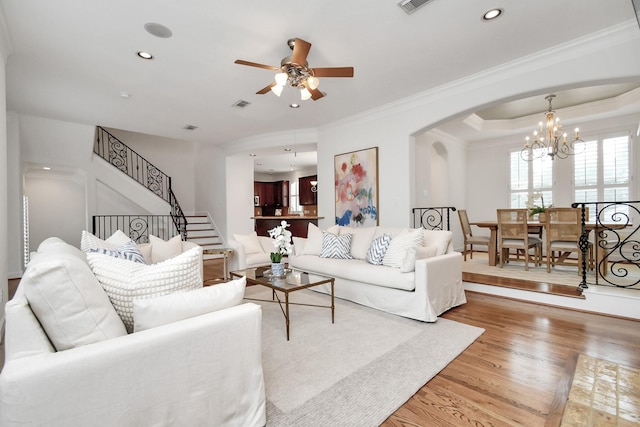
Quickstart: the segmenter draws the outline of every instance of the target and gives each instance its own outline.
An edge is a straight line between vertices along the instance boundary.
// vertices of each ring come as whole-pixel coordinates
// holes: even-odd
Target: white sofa
[[[129,334],[105,292],[97,281],[83,252],[61,241],[49,241],[44,248],[40,248],[27,267],[15,296],[6,304],[5,363],[0,376],[0,426],[78,426],[205,425],[228,426],[264,426],[266,421],[264,384],[261,360],[261,311],[258,305],[247,303],[207,312],[177,321],[166,320],[166,307],[160,311],[160,325]],[[145,300],[150,306],[155,301],[170,299],[170,307],[175,306],[175,295],[183,298],[211,290],[217,292],[217,286],[203,288]],[[201,279],[196,264],[181,263],[180,269],[190,268],[187,276]],[[199,249],[192,249],[179,256],[190,257],[197,262]],[[171,264],[172,260],[157,265],[160,270]],[[182,271],[177,271],[175,277],[182,278]]]
[[[270,253],[274,251],[273,239],[267,236],[259,236],[254,232],[247,235],[239,235],[235,234],[233,239],[229,239],[227,243],[233,251],[229,258],[229,271],[241,270],[271,264]],[[284,262],[287,261],[285,257]]]
[[[319,256],[322,245],[322,231],[310,225],[307,239],[293,237],[295,253],[289,257],[289,265],[294,268],[335,278],[335,296],[380,310],[405,317],[428,322],[435,322],[440,314],[453,307],[467,303],[462,285],[462,254],[453,250],[451,231],[422,230],[424,248],[407,252],[409,257],[417,257],[403,260],[403,268],[396,268],[383,265],[373,265],[366,261],[366,254],[373,240],[385,234],[395,237],[407,229],[386,227],[352,228],[334,226],[327,230],[335,234],[352,234],[351,249],[352,259],[323,258]],[[329,284],[310,288],[325,293],[331,292]]]

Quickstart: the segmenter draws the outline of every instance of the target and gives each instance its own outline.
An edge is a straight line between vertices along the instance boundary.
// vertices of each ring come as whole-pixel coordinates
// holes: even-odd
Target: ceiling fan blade
[[[311,47],[311,44],[301,39],[296,38],[291,60],[291,62],[297,64],[305,66],[307,56]]]
[[[313,73],[315,77],[353,77],[354,73],[354,67],[333,67],[331,68],[313,68]]]
[[[268,93],[271,89],[272,87],[276,85],[276,82],[274,82],[269,85],[265,87],[257,92],[255,93],[258,94],[264,94]]]
[[[304,83],[305,88],[311,93],[311,97],[314,101],[324,97],[324,93],[317,89],[312,89],[306,81]]]
[[[250,66],[276,71],[280,70],[280,68],[278,67],[271,66],[248,61],[237,59],[239,60],[237,60],[233,62],[237,64]]]

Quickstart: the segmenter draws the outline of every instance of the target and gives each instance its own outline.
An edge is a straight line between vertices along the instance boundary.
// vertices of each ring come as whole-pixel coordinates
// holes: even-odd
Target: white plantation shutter
[[[630,140],[629,135],[617,135],[609,137],[595,139],[583,142],[584,151],[574,157],[574,193],[576,202],[595,202],[630,201]],[[595,219],[594,209],[589,209],[590,221]],[[600,220],[606,221],[611,219],[606,214],[601,216]],[[620,206],[616,210],[621,211]]]
[[[523,160],[519,151],[514,151],[510,153],[510,204],[511,208],[526,208],[529,192],[541,192],[544,199],[544,205],[547,207],[553,203],[552,197],[553,169],[554,162],[548,156],[544,156],[537,158],[530,162]],[[537,199],[536,204],[540,205],[541,201]]]

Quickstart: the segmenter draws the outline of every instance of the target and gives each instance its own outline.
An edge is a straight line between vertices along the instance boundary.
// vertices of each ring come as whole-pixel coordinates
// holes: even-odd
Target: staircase
[[[186,215],[187,221],[187,239],[185,240],[198,244],[204,249],[202,250],[219,248],[224,246],[224,242],[208,214],[204,213],[202,214],[198,214]],[[223,256],[221,255],[208,255],[206,254],[202,256],[204,260],[220,258]]]

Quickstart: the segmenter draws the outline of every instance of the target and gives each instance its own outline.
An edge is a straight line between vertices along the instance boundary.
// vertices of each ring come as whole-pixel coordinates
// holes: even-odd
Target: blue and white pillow
[[[351,255],[351,246],[352,234],[337,235],[324,231],[322,237],[322,247],[320,255],[320,258],[349,259],[354,259]]]
[[[389,246],[392,239],[392,236],[388,234],[383,234],[383,235],[373,240],[370,245],[367,255],[367,262],[374,265],[382,265],[383,263],[384,256]]]
[[[134,242],[131,239],[128,243],[115,249],[97,248],[93,248],[88,251],[91,253],[96,253],[108,255],[112,256],[116,258],[122,259],[139,263],[146,264],[146,260]]]

